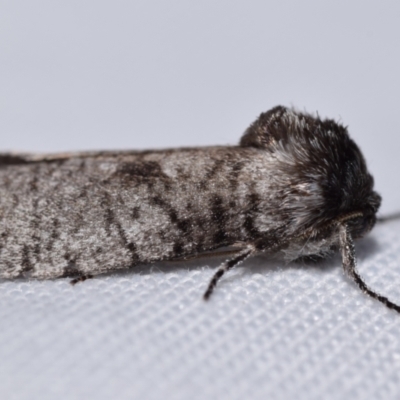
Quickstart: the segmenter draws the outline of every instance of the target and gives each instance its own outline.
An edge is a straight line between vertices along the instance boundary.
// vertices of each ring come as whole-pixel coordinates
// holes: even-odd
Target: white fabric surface
[[[205,265],[215,267],[219,262],[192,262],[190,268],[185,263],[138,268],[130,273],[97,278],[72,287],[66,279],[47,282],[27,281],[0,283],[0,388],[1,398],[14,399],[134,399],[204,399],[208,398],[229,399],[321,399],[395,399],[400,397],[400,316],[362,293],[343,276],[338,257],[314,266],[280,265],[259,257],[249,261],[221,282],[210,302],[203,302],[201,296],[213,271]],[[359,269],[370,286],[400,303],[399,283],[400,221],[376,227],[373,234],[358,243]]]

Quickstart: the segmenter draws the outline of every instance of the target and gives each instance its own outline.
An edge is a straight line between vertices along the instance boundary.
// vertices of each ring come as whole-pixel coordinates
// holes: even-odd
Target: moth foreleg
[[[222,264],[214,275],[210,282],[206,291],[204,294],[204,300],[208,300],[217,284],[218,281],[224,274],[226,272],[242,262],[247,258],[252,255],[255,251],[255,247],[251,244],[246,246],[245,248],[237,252],[237,254],[231,258],[227,260]]]

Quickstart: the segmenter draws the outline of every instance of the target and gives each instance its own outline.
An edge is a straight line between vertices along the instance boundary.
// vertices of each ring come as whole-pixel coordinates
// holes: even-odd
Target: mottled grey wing
[[[170,257],[176,242],[170,220],[164,208],[152,204],[157,193],[165,187],[165,178],[159,172],[157,163],[143,161],[135,155],[100,153],[62,154],[51,156],[40,156],[28,154],[0,154],[0,232],[1,238],[0,277],[11,278],[27,274],[39,278],[51,278],[81,274],[95,274],[131,266],[141,262],[149,262]],[[165,240],[166,227],[170,234]]]
[[[94,275],[113,270],[130,267],[137,264],[188,256],[232,244],[238,241],[234,234],[239,231],[232,224],[232,235],[222,230],[222,223],[228,223],[227,214],[239,227],[240,221],[237,213],[224,206],[224,202],[231,202],[231,197],[224,198],[222,194],[229,165],[225,167],[219,158],[227,158],[222,150],[207,149],[175,150],[147,152],[103,152],[58,154],[54,155],[14,154],[0,154],[0,276],[6,278],[28,275],[39,278],[51,278],[81,274]],[[210,172],[215,170],[217,165],[220,172],[211,182]]]

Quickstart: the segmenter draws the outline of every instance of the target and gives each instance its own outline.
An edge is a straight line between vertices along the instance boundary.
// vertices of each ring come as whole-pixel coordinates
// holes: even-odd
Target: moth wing
[[[65,160],[77,158],[90,158],[113,157],[119,157],[122,155],[131,155],[139,153],[138,151],[88,151],[86,152],[69,152],[49,154],[31,153],[8,152],[0,153],[0,166],[5,165],[12,165],[25,164],[45,162],[52,162]]]

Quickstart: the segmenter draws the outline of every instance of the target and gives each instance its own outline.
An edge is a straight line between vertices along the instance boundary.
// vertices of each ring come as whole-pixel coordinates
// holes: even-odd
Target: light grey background
[[[382,215],[400,209],[400,124],[399,120],[400,66],[400,4],[395,1],[158,1],[0,1],[0,149],[43,152],[96,149],[149,148],[236,143],[243,131],[258,114],[278,104],[291,105],[342,121],[363,150],[383,199]],[[294,398],[299,399],[395,399],[400,397],[400,316],[365,296],[341,274],[339,257],[312,267],[276,265],[261,257],[250,260],[224,280],[209,304],[202,303],[201,295],[218,261],[202,260],[188,264],[141,267],[134,272],[98,278],[72,288],[66,279],[52,282],[0,282],[0,397],[6,399],[110,399],[190,399]],[[400,303],[400,221],[378,227],[357,245],[360,271],[371,286]]]

